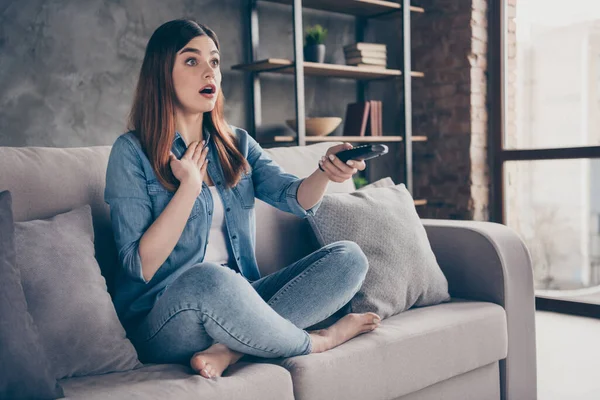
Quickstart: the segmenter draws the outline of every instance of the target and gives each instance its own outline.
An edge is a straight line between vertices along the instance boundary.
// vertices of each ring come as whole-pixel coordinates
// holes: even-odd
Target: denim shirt
[[[148,283],[143,277],[139,252],[140,238],[166,207],[174,195],[159,182],[139,141],[131,131],[120,136],[112,146],[107,168],[104,200],[109,205],[112,226],[121,269],[117,275],[114,298],[115,308],[126,329],[133,328],[152,308],[155,302],[166,288],[181,274],[204,259],[211,225],[214,200],[205,182],[193,206],[184,229],[174,249]],[[260,278],[255,253],[255,197],[281,210],[304,218],[315,213],[320,202],[307,211],[297,202],[297,191],[303,179],[285,172],[260,146],[245,130],[231,126],[237,140],[239,149],[250,165],[251,171],[245,174],[235,187],[227,188],[213,139],[208,141],[207,172],[219,193],[224,207],[228,235],[236,265],[243,276],[251,282]],[[185,153],[187,146],[182,136],[177,132],[172,145],[172,152],[180,159]],[[206,129],[203,136],[207,140],[210,134]]]

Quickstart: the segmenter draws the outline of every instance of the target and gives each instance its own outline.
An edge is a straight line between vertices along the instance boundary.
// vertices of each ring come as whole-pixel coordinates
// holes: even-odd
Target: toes
[[[205,368],[206,367],[206,363],[202,358],[197,356],[193,356],[191,360],[191,367],[195,370],[199,372]]]
[[[193,357],[191,363],[192,368],[205,378],[212,379],[216,375],[213,367],[208,363],[200,357]]]
[[[381,319],[379,315],[375,313],[371,312],[369,312],[364,315],[368,316],[369,323],[376,324],[380,323],[381,321]]]
[[[206,363],[206,365],[204,369],[202,369],[202,376],[204,376],[206,378],[211,379],[214,375],[214,370],[210,364]]]

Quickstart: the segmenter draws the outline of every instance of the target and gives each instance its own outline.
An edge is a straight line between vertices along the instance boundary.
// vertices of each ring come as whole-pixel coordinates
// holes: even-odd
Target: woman
[[[107,169],[105,200],[110,205],[111,218],[121,266],[114,295],[115,307],[142,361],[156,363],[190,362],[192,368],[205,378],[217,377],[244,354],[262,357],[288,357],[325,351],[378,326],[380,319],[375,313],[347,314],[328,329],[309,332],[305,329],[329,317],[346,305],[362,285],[368,266],[366,257],[355,243],[344,241],[326,246],[278,272],[261,279],[254,254],[255,230],[254,203],[255,196],[277,208],[304,217],[315,212],[330,180],[340,183],[366,167],[363,162],[343,163],[333,154],[351,146],[347,144],[330,148],[314,173],[304,179],[285,173],[244,130],[229,126],[223,117],[224,101],[221,86],[219,43],[216,34],[207,27],[190,20],[176,20],[164,24],[154,32],[147,46],[130,118],[130,132],[120,136],[113,145]]]

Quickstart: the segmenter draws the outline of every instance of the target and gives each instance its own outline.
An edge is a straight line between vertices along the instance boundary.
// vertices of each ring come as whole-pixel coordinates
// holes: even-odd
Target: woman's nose
[[[206,69],[204,73],[204,77],[207,78],[214,78],[215,76],[215,72],[211,66],[209,65]]]

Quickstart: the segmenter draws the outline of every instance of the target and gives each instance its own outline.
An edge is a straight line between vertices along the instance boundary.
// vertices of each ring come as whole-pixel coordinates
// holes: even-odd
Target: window
[[[516,2],[506,0],[491,3],[490,26],[490,70],[491,92],[490,126],[493,168],[492,190],[494,194],[492,216],[495,221],[504,223],[518,232],[529,248],[532,258],[538,308],[600,317],[600,2],[588,0],[570,0],[568,7],[550,6],[546,0],[520,0]]]

